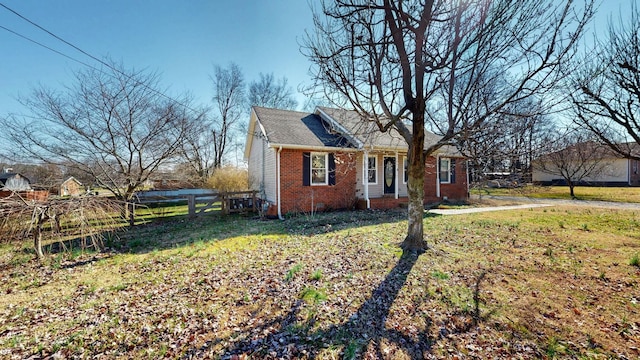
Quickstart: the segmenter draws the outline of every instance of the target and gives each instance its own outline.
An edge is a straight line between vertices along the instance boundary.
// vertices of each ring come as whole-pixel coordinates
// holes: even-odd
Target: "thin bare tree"
[[[640,8],[636,1],[630,1],[629,17],[624,19],[621,13],[619,21],[610,21],[607,32],[604,39],[595,38],[595,49],[589,49],[581,60],[572,65],[572,70],[568,75],[569,79],[576,124],[587,128],[614,151],[625,157],[640,160],[640,152],[637,147],[640,142]]]
[[[611,160],[616,157],[616,153],[612,152],[609,148],[599,143],[592,140],[592,134],[582,130],[571,130],[552,138],[546,139],[548,152],[535,160],[533,163],[534,170],[550,175],[556,176],[562,178],[569,188],[571,197],[575,198],[574,188],[579,184],[590,181],[595,181],[600,175],[617,175],[610,172]]]
[[[213,102],[215,115],[213,117],[213,121],[211,131],[213,147],[213,168],[219,168],[224,165],[225,156],[236,132],[240,130],[240,122],[245,111],[245,84],[244,77],[241,70],[237,64],[231,63],[227,68],[223,68],[217,65],[214,68],[214,73],[211,78],[214,90]]]
[[[571,0],[525,0],[521,1],[461,0],[394,1],[390,0],[337,0],[323,2],[314,12],[315,30],[307,34],[302,50],[313,63],[311,71],[318,85],[311,90],[321,92],[336,105],[359,111],[364,122],[375,122],[379,131],[397,131],[409,146],[408,192],[409,198],[407,235],[402,245],[405,250],[421,251],[427,248],[423,230],[425,160],[427,156],[444,145],[455,144],[460,134],[481,126],[486,119],[509,108],[511,104],[546,93],[560,80],[558,69],[572,54],[585,25],[592,15],[592,0],[577,4]],[[425,149],[425,126],[439,133],[441,140]],[[497,83],[497,78],[506,79],[497,91],[486,92],[487,88]],[[475,113],[473,117],[465,116],[472,108]]]
[[[276,79],[272,73],[264,74],[260,72],[258,80],[255,80],[250,83],[249,88],[248,100],[250,106],[259,106],[273,108],[295,110],[298,104],[294,97],[292,88],[288,85],[288,81],[286,77]]]
[[[92,69],[77,72],[73,83],[58,91],[43,86],[35,90],[31,96],[20,100],[31,112],[21,116],[14,115],[0,119],[3,130],[2,136],[22,152],[25,157],[48,163],[63,165],[89,175],[97,185],[108,190],[121,200],[130,200],[135,191],[161,167],[174,159],[184,139],[199,115],[192,112],[184,102],[171,99],[159,91],[159,78],[157,74],[126,69],[121,65],[113,63],[108,69]]]

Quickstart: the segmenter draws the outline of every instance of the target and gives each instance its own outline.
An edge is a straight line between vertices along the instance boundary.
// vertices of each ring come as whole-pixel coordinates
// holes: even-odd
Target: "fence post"
[[[135,224],[135,204],[132,202],[128,202],[126,205],[128,209],[129,224],[130,226],[134,226]]]
[[[195,195],[191,194],[189,194],[188,196],[187,194],[188,206],[188,210],[189,216],[190,218],[194,218],[196,215],[196,210]]]
[[[228,215],[230,212],[230,197],[227,192],[223,192],[225,193],[222,193],[222,211],[224,215]]]
[[[257,211],[256,198],[256,191],[253,191],[252,194],[252,212],[256,212]]]

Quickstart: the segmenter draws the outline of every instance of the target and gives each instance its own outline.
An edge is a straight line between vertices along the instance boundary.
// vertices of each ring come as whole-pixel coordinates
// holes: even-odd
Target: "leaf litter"
[[[152,236],[148,248],[134,249],[126,245],[106,253],[85,254],[59,263],[16,262],[14,257],[2,254],[0,293],[0,357],[9,359],[36,358],[277,358],[364,358],[368,359],[459,358],[638,358],[640,338],[638,269],[625,265],[629,245],[638,243],[626,233],[611,234],[595,225],[604,210],[568,211],[579,222],[591,221],[589,234],[567,231],[570,219],[555,227],[539,224],[545,210],[515,211],[512,216],[479,214],[456,217],[425,217],[425,230],[433,249],[422,255],[402,254],[398,246],[407,227],[403,211],[335,213],[296,217],[283,222],[269,222],[233,216],[226,227],[217,221],[197,220],[190,225],[165,223],[131,230],[123,240]],[[639,219],[634,212],[619,212],[619,218]],[[594,237],[607,236],[607,243],[598,245]]]

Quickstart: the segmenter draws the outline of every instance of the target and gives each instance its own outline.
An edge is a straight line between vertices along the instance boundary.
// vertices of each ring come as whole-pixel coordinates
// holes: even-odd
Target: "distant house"
[[[250,185],[268,205],[268,215],[280,215],[292,212],[307,212],[358,207],[362,208],[381,209],[401,206],[408,203],[407,184],[407,143],[394,129],[382,134],[370,123],[363,122],[356,112],[323,107],[319,107],[312,113],[257,107],[252,107],[244,156],[248,163]],[[424,203],[433,203],[448,199],[453,200],[467,199],[468,195],[466,159],[453,147],[446,146],[439,149],[426,160],[424,194]],[[425,148],[438,141],[440,137],[427,132],[425,142]]]
[[[81,182],[72,176],[66,180],[60,185],[59,194],[61,196],[78,196],[84,194],[85,190]]]
[[[5,191],[27,191],[32,190],[29,179],[18,173],[5,172],[5,173],[0,174],[0,190]]]
[[[623,157],[606,146],[592,143],[582,143],[574,146],[589,146],[592,153],[600,154],[597,161],[603,163],[603,169],[583,178],[578,185],[611,186],[640,186],[640,180],[639,161]],[[533,183],[541,185],[566,185],[564,180],[553,168],[550,163],[542,164],[549,161],[549,155],[534,160],[532,165],[532,179]],[[631,145],[630,150],[633,152],[640,150],[635,144],[621,144],[624,145]],[[570,160],[569,156],[566,161]]]

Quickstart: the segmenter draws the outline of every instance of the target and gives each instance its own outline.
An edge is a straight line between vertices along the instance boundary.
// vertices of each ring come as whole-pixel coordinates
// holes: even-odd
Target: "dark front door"
[[[395,157],[384,157],[384,183],[383,185],[385,194],[395,194],[396,168],[396,164]]]

